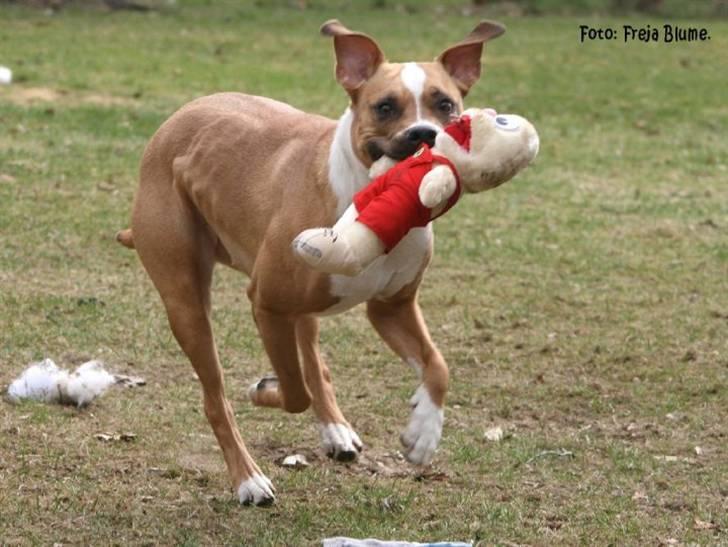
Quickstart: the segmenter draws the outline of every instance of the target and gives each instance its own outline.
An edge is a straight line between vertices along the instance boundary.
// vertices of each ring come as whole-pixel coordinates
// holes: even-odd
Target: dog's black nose
[[[422,143],[427,143],[430,147],[434,146],[434,143],[437,131],[427,126],[416,126],[409,129],[405,132],[406,139],[411,142],[419,144]]]

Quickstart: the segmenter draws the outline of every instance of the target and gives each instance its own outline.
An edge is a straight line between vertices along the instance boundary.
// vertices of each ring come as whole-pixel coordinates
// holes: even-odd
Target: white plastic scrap
[[[497,442],[501,441],[504,437],[504,433],[503,429],[499,426],[495,426],[490,428],[486,430],[484,436],[488,441]]]
[[[25,399],[29,399],[49,403],[74,404],[80,407],[86,406],[97,397],[101,395],[112,385],[116,382],[115,377],[104,369],[102,363],[94,360],[82,364],[72,373],[58,367],[50,358],[43,361],[31,364],[19,377],[10,384],[7,394],[11,401],[16,402]]]
[[[281,465],[284,467],[299,469],[310,466],[304,455],[300,454],[294,454],[288,456],[283,459]]]

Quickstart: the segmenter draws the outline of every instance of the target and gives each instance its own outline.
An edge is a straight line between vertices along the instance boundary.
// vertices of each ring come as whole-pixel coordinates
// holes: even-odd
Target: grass
[[[443,442],[433,467],[423,472],[404,465],[396,450],[415,378],[382,345],[358,309],[324,322],[323,342],[344,411],[368,446],[361,460],[352,466],[330,462],[321,454],[311,415],[290,416],[251,407],[244,394],[247,384],[269,369],[248,310],[244,277],[221,268],[215,273],[214,320],[228,387],[246,442],[281,494],[270,510],[241,508],[233,501],[220,453],[202,412],[199,386],[168,330],[157,296],[134,255],[112,242],[115,231],[127,225],[138,160],[145,142],[163,120],[186,100],[218,90],[237,90],[271,96],[311,111],[338,117],[346,102],[333,79],[331,43],[316,36],[319,23],[334,16],[377,37],[392,60],[429,59],[469,30],[480,13],[465,17],[456,9],[376,9],[342,2],[329,10],[318,1],[305,11],[251,4],[184,4],[147,15],[69,9],[53,16],[5,4],[0,32],[0,63],[13,67],[17,83],[0,91],[0,385],[8,384],[29,361],[49,355],[66,366],[92,356],[150,381],[145,388],[112,392],[85,411],[32,404],[2,404],[0,423],[0,544],[52,544],[302,545],[335,535],[423,540],[459,539],[491,544],[728,544],[728,191],[725,84],[728,22],[716,20],[669,21],[710,28],[711,41],[691,44],[578,42],[579,18],[504,18],[510,32],[486,48],[484,77],[467,102],[527,114],[541,132],[542,150],[537,164],[513,182],[493,192],[469,198],[436,224],[437,253],[420,296],[433,336],[451,365],[452,383]],[[305,453],[313,465],[303,472],[287,472],[274,462],[293,451]],[[102,443],[93,437],[100,432],[137,434],[133,443]],[[508,434],[499,444],[484,440],[484,430],[500,424]],[[619,26],[625,19],[589,18],[590,25]],[[664,20],[629,18],[630,23],[660,25]]]

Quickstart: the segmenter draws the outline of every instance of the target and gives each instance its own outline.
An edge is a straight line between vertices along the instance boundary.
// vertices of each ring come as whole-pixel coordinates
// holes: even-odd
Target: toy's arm
[[[447,201],[453,194],[456,189],[456,182],[455,175],[449,167],[444,165],[437,165],[428,173],[424,177],[419,188],[419,197],[422,204],[431,209],[433,209]]]

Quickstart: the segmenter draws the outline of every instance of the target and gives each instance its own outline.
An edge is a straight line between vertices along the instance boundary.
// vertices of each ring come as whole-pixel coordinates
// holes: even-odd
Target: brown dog
[[[444,399],[448,383],[448,367],[431,340],[417,303],[417,289],[432,252],[432,228],[413,229],[398,246],[355,277],[319,274],[294,259],[290,241],[305,228],[332,225],[352,201],[353,194],[368,183],[368,166],[384,154],[401,160],[427,141],[431,144],[438,130],[462,108],[462,99],[479,77],[483,44],[505,31],[501,25],[483,21],[461,42],[445,50],[433,63],[389,63],[374,40],[333,20],[322,25],[321,33],[334,39],[337,79],[350,96],[351,104],[339,121],[306,113],[270,99],[226,92],[202,98],[185,105],[162,125],[144,151],[130,229],[119,232],[118,239],[128,247],[135,247],[165,306],[172,331],[202,382],[205,412],[222,449],[240,503],[270,504],[274,499],[272,484],[250,456],[238,431],[232,409],[224,394],[222,375],[210,321],[210,290],[213,267],[218,261],[247,274],[251,280],[247,291],[258,329],[275,373],[250,386],[252,403],[301,413],[311,405],[319,422],[323,445],[328,454],[339,460],[353,460],[363,445],[337,406],[330,374],[318,351],[319,315],[338,313],[366,301],[368,317],[379,334],[400,357],[415,368],[422,382],[412,398],[413,413],[401,439],[408,460],[418,464],[429,463],[441,437]]]

